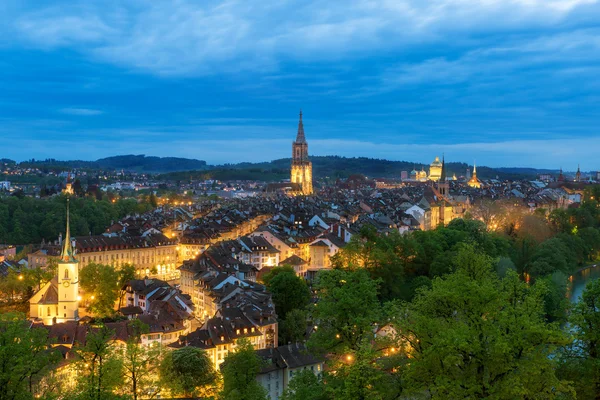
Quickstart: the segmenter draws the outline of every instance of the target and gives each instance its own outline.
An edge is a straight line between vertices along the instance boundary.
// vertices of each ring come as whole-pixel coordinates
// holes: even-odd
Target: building
[[[311,195],[313,192],[312,177],[312,164],[309,160],[308,155],[308,145],[305,136],[302,118],[302,112],[300,112],[297,136],[292,145],[291,183],[295,186],[294,190],[298,193],[304,195]]]
[[[476,188],[481,188],[481,182],[478,180],[477,175],[476,166],[474,162],[474,164],[473,173],[471,177],[468,181],[467,184],[469,187]]]
[[[263,360],[263,365],[256,379],[266,390],[270,400],[274,400],[279,399],[295,375],[304,370],[310,370],[316,375],[321,375],[324,367],[324,360],[316,357],[308,353],[305,345],[296,343],[278,347],[259,350],[255,353]]]
[[[65,238],[58,263],[58,275],[41,288],[30,300],[30,318],[34,320],[40,320],[46,325],[71,321],[76,321],[80,318],[78,314],[79,304],[78,279],[79,263],[75,257],[75,253],[70,235],[69,220],[69,211],[67,206],[67,221]]]
[[[429,180],[436,181],[440,180],[441,175],[442,171],[442,164],[443,164],[440,160],[436,155],[435,159],[430,165]]]
[[[403,181],[408,180],[409,176],[408,171],[401,171],[401,180]]]
[[[66,184],[64,189],[63,190],[63,194],[68,195],[73,195],[74,193],[73,185],[71,179],[70,172],[67,176]]]
[[[559,175],[557,179],[558,182],[564,182],[565,180],[565,179],[562,168],[561,166],[560,170]]]
[[[170,280],[179,278],[179,273],[177,269],[178,261],[177,241],[159,233],[152,233],[144,236],[133,236],[125,234],[120,236],[103,235],[75,237],[74,244],[82,267],[92,263],[107,264],[119,267],[125,264],[133,264],[139,277],[147,276]],[[47,267],[49,259],[58,255],[58,247],[50,245],[28,255],[28,259],[30,268]],[[60,238],[59,243],[65,243]]]
[[[260,284],[253,287],[240,287],[236,285],[222,285],[218,301],[220,306],[213,317],[205,320],[203,326],[188,335],[180,336],[178,342],[169,345],[174,348],[189,346],[198,347],[205,350],[211,361],[214,368],[218,370],[228,353],[234,351],[240,338],[247,338],[256,350],[278,347],[278,324],[270,294]],[[254,290],[260,288],[263,290]]]
[[[126,306],[121,308],[120,312],[131,319],[135,318],[146,324],[150,330],[141,336],[141,345],[149,345],[155,343],[166,345],[177,341],[180,336],[189,333],[194,311],[194,306],[189,295],[185,295],[178,290],[170,286],[167,282],[155,279],[137,279],[131,281],[123,287],[126,294]]]
[[[578,163],[578,167],[575,177],[575,182],[581,182],[581,173],[579,164]]]

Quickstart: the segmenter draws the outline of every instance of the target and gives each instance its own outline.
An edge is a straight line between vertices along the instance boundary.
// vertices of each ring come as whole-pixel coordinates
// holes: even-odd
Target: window
[[[69,276],[68,269],[65,269],[64,278],[65,279],[69,279]]]
[[[47,316],[51,316],[51,308],[49,307],[47,307]]]

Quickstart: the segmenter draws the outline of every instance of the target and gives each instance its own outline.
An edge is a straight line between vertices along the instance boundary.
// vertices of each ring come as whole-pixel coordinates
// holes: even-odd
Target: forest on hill
[[[83,161],[79,160],[63,161],[52,159],[23,161],[18,166],[45,169],[59,169],[66,170],[75,168],[85,169],[121,170],[137,172],[164,174],[163,178],[176,180],[197,179],[242,180],[254,180],[275,181],[288,178],[291,159],[286,158],[256,163],[245,162],[232,164],[210,165],[201,160],[172,157],[157,157],[141,155],[122,155],[91,161]],[[373,178],[399,178],[402,171],[429,170],[429,164],[361,157],[321,156],[312,156],[314,178],[345,178],[351,175],[360,174]],[[477,171],[480,178],[519,179],[530,179],[541,173],[558,173],[558,171],[529,168],[492,168],[478,165]],[[458,162],[446,162],[449,175],[464,176],[470,165]],[[4,163],[15,163],[10,160],[3,160]]]

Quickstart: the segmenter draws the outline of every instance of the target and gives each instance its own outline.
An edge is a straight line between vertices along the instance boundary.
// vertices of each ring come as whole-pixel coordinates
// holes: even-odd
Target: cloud
[[[102,110],[85,108],[63,108],[58,111],[64,114],[72,115],[77,116],[93,116],[100,115],[104,113]]]
[[[59,4],[35,12],[20,12],[15,18],[16,39],[41,48],[71,47],[90,57],[121,66],[160,75],[183,76],[243,71],[263,72],[277,69],[283,59],[299,62],[333,60],[387,50],[410,49],[415,46],[445,42],[445,46],[462,44],[495,33],[520,32],[533,29],[552,29],[599,15],[598,0],[431,0],[350,0],[342,4],[325,0],[295,0],[283,2],[249,2],[242,0],[208,1],[200,2],[180,0],[173,2],[120,2],[90,1]]]

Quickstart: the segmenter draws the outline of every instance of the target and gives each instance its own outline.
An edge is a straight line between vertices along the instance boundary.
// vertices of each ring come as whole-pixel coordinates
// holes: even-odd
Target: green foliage
[[[79,381],[74,392],[69,394],[68,398],[87,400],[109,400],[121,398],[115,394],[115,390],[122,384],[122,378],[124,374],[123,360],[115,350],[114,346],[111,342],[114,332],[105,326],[100,324],[87,334],[85,345],[76,349],[79,359],[77,369],[79,373]]]
[[[338,354],[358,350],[362,341],[371,334],[375,323],[380,315],[380,307],[377,295],[377,289],[378,283],[370,278],[368,273],[365,269],[349,270],[334,269],[319,272],[317,278],[316,289],[319,300],[312,311],[312,317],[317,329],[310,338],[309,346],[318,352],[327,353],[334,352]]]
[[[17,400],[34,398],[32,391],[34,383],[61,358],[59,353],[50,350],[47,330],[40,328],[30,329],[23,314],[7,313],[0,315],[0,398]]]
[[[300,342],[304,340],[307,330],[308,322],[307,324],[308,318],[307,311],[299,309],[294,309],[287,313],[284,319],[279,319],[279,341],[281,345],[284,345],[290,343]]]
[[[260,372],[262,361],[255,352],[250,342],[245,339],[240,339],[237,343],[237,350],[227,355],[221,367],[221,371],[223,379],[223,388],[221,396],[224,400],[266,400],[267,394],[265,390],[256,379],[257,374]]]
[[[385,357],[381,357],[381,353],[372,344],[365,340],[357,351],[341,357],[333,364],[335,373],[327,374],[324,380],[327,382],[326,391],[330,398],[337,399],[357,399],[382,400],[399,398],[403,388],[399,375],[387,368]]]
[[[283,400],[327,400],[329,398],[325,391],[325,386],[323,381],[319,375],[317,375],[312,371],[307,369],[295,374],[293,378],[284,392],[281,398]]]
[[[285,267],[277,267],[265,277],[265,281],[267,288],[272,295],[276,310],[278,316],[285,318],[290,311],[297,309],[301,309],[306,307],[310,301],[310,291],[304,279],[296,275],[293,268]]]
[[[2,295],[2,301],[6,301],[10,304],[17,302],[25,302],[30,296],[28,288],[28,283],[23,273],[18,271],[9,270],[7,276],[0,278],[0,292]]]
[[[14,196],[0,197],[0,243],[19,244],[39,243],[43,241],[55,240],[61,232],[64,233],[66,217],[66,197],[61,195],[48,198],[18,197]],[[151,209],[151,204],[133,199],[118,200],[114,203],[107,201],[98,201],[91,197],[80,198],[72,197],[70,202],[71,232],[72,236],[95,235],[102,234],[111,221],[115,221],[129,214],[141,213]]]
[[[596,399],[600,397],[600,280],[596,279],[588,282],[579,302],[574,306],[569,319],[574,337],[572,344],[566,347],[563,354],[560,372],[565,378],[573,380],[579,399]]]
[[[183,394],[187,396],[193,396],[205,392],[215,384],[217,377],[210,360],[207,354],[201,349],[194,347],[184,347],[179,349],[166,352],[160,366],[160,377],[162,385],[170,390],[173,394]]]
[[[120,273],[113,266],[101,264],[90,263],[80,269],[79,276],[81,286],[89,300],[88,306],[88,310],[97,316],[101,318],[113,316],[115,312],[115,306],[119,297],[120,283]]]
[[[159,364],[161,352],[160,346],[156,345],[148,346],[141,346],[140,341],[141,335],[149,332],[149,327],[138,320],[131,320],[128,324],[132,333],[120,353],[121,362],[123,367],[123,380],[124,392],[129,393],[134,400],[137,400],[141,393],[141,398],[150,397],[154,397],[160,390],[154,380]]]
[[[565,336],[556,325],[550,325],[544,321],[543,299],[546,289],[544,285],[538,284],[531,287],[520,281],[516,273],[510,272],[502,280],[493,272],[490,257],[478,252],[471,246],[463,246],[459,251],[457,257],[458,268],[456,272],[433,281],[432,290],[422,291],[406,309],[406,317],[401,319],[398,327],[404,338],[413,348],[409,365],[405,370],[406,388],[412,393],[419,394],[427,390],[433,399],[462,398],[493,398],[497,399],[536,398],[552,399],[569,394],[571,388],[555,376],[555,361],[549,356],[558,346],[567,342]]]

